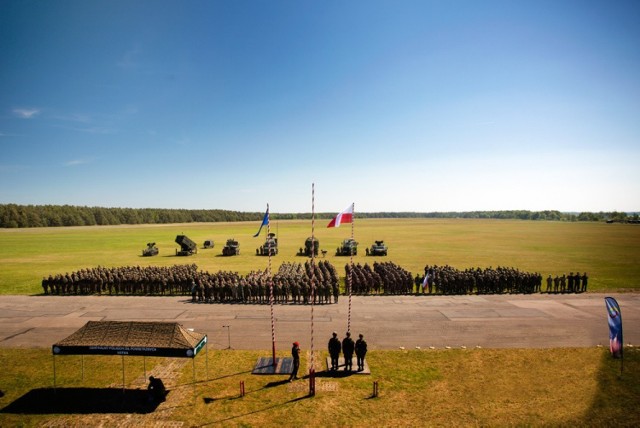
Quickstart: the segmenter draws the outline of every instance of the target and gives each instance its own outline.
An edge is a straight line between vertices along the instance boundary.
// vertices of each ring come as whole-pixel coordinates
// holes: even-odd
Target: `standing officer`
[[[347,332],[345,337],[342,342],[342,349],[344,357],[345,363],[345,371],[352,371],[352,361],[354,349],[354,342],[351,336],[350,332]]]
[[[300,347],[299,342],[295,341],[297,342],[293,342],[293,346],[291,351],[293,360],[293,367],[292,372],[289,379],[289,383],[290,382],[299,378],[297,376],[300,363]]]
[[[582,279],[581,293],[582,292],[586,292],[587,290],[588,277],[586,272],[584,272],[584,273],[581,279]]]
[[[329,341],[328,346],[328,350],[330,355],[331,361],[331,370],[338,370],[339,363],[338,363],[341,350],[341,345],[340,341],[337,337],[337,332],[334,331]]]
[[[367,351],[367,342],[363,339],[363,334],[359,334],[359,339],[355,343],[355,350],[357,361],[358,371],[364,371],[364,364],[365,358]]]

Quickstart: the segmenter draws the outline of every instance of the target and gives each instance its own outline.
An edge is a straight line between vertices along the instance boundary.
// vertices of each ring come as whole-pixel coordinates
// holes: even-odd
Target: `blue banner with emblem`
[[[622,327],[621,310],[616,300],[611,297],[606,297],[605,302],[608,314],[609,333],[610,341],[610,352],[614,358],[622,358],[623,354],[623,338]]]

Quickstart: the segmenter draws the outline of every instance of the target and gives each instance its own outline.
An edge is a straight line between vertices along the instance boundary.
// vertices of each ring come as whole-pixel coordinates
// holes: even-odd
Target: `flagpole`
[[[270,305],[271,319],[272,341],[272,364],[274,367],[277,365],[276,358],[275,330],[274,308],[273,281],[271,273],[271,250],[269,247],[268,252],[268,267],[267,271],[269,287],[270,291]],[[271,235],[270,234],[270,224],[269,217],[270,216],[269,209],[269,204],[267,204],[267,236]]]
[[[356,204],[352,203],[352,209],[351,234],[352,245],[350,248],[350,268],[348,278],[348,290],[349,296],[348,313],[348,317],[347,332],[350,332],[351,318],[352,294],[352,284],[353,262],[353,254],[354,250],[353,246],[355,242],[354,237],[355,210],[355,205]]]
[[[314,238],[315,216],[315,193],[314,183],[312,183],[312,207],[311,242],[311,328],[310,351],[309,387],[309,396],[315,396],[315,370],[314,347],[314,312],[315,290],[315,245]]]

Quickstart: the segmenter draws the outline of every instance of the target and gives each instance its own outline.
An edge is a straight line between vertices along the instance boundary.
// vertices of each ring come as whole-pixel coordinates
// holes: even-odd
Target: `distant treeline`
[[[242,212],[216,209],[203,210],[145,208],[114,208],[61,205],[32,205],[0,204],[0,228],[47,227],[140,224],[165,224],[178,223],[259,221],[263,218],[264,212]],[[423,213],[411,212],[379,212],[371,213],[359,212],[355,214],[359,218],[447,218],[492,219],[547,220],[562,221],[587,221],[638,222],[638,213],[611,212],[601,212],[565,213],[558,211],[539,211],[511,210],[506,211],[438,212]],[[271,213],[271,219],[311,219],[311,213]],[[330,219],[337,213],[316,213],[316,219]]]

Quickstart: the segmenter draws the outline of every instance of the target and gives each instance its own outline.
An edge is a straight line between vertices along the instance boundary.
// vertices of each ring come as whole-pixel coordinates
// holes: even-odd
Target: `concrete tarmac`
[[[349,322],[353,336],[363,332],[370,349],[427,348],[431,347],[540,348],[608,346],[608,325],[604,296],[614,296],[621,306],[625,344],[640,345],[640,293],[589,293],[557,295],[538,294],[532,295],[393,296],[353,296],[350,305],[348,296],[341,296],[338,304],[313,305],[314,349],[325,350],[332,331],[337,331],[340,338],[344,337]],[[193,303],[186,297],[82,296],[0,296],[0,346],[15,348],[46,348],[69,335],[91,320],[128,321],[170,321],[209,335],[209,349],[271,350],[272,336],[270,305]],[[303,349],[310,349],[312,325],[311,321],[312,309],[311,305],[275,304],[274,309],[276,349],[289,351],[292,341],[299,341]]]

